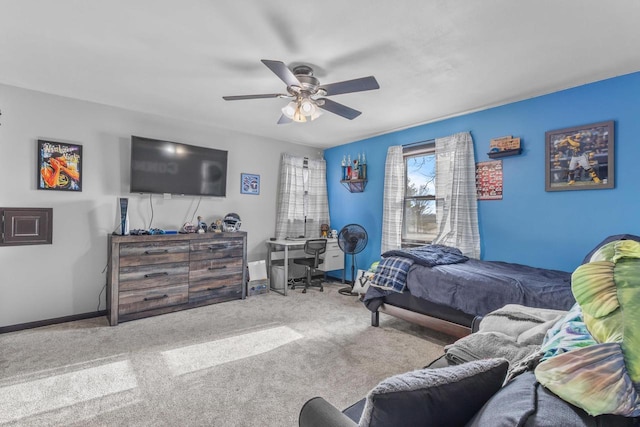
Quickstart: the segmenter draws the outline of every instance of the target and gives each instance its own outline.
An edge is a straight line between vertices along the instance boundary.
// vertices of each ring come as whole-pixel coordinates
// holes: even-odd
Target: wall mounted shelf
[[[488,153],[488,156],[493,159],[500,158],[517,155],[521,154],[522,150],[522,148],[519,148],[515,149],[505,150],[494,152],[492,152]]]
[[[353,179],[349,180],[342,180],[340,181],[347,190],[353,193],[358,192],[363,192],[365,188],[367,183],[367,179]]]

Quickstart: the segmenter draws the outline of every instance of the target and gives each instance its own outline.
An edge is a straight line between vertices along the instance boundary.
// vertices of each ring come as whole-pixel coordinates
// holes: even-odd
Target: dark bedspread
[[[407,280],[408,291],[414,296],[425,299],[434,303],[450,307],[472,315],[481,316],[511,303],[533,307],[569,310],[575,302],[570,286],[571,273],[555,270],[548,270],[517,264],[493,261],[482,261],[470,259],[465,262],[425,267],[415,264],[409,269]],[[363,300],[369,310],[376,311],[383,302],[383,297],[392,292],[370,287]],[[589,262],[593,254],[606,243],[616,240],[631,240],[640,241],[640,236],[625,234],[611,235],[594,247],[584,259],[584,263]]]
[[[493,261],[481,261],[470,258],[467,262],[426,267],[415,264],[410,268],[407,279],[407,287],[413,296],[423,298],[435,303],[445,305],[473,315],[482,316],[507,304],[518,304],[534,307],[569,310],[575,302],[570,287],[571,273],[560,271],[543,269],[517,264]],[[365,305],[374,312],[382,302],[381,298],[385,295],[386,291],[370,287],[364,299]]]

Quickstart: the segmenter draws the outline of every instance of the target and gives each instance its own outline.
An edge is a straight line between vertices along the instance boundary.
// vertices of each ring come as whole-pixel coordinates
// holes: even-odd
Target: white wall
[[[147,228],[151,217],[149,195],[129,194],[130,136],[136,135],[228,150],[227,198],[202,198],[196,215],[201,215],[208,224],[230,212],[237,212],[242,220],[242,230],[248,232],[248,260],[264,259],[266,255],[265,240],[274,234],[277,190],[280,157],[283,152],[319,158],[321,151],[310,147],[256,137],[177,120],[6,86],[0,84],[0,162],[0,207],[53,207],[53,245],[0,247],[0,327],[91,312],[105,309],[105,293],[101,291],[106,282],[107,237],[117,226],[117,197],[129,197],[131,228]],[[37,164],[37,139],[76,143],[83,145],[82,193],[36,190]],[[178,230],[183,223],[192,219],[199,198],[192,196],[173,196],[169,201],[156,194],[152,197],[153,209],[153,227]],[[261,178],[260,195],[240,195],[240,172],[259,174]]]

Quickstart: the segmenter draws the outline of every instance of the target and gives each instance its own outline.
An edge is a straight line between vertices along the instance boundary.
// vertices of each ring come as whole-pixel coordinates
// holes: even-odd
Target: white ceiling
[[[0,83],[106,104],[317,147],[329,147],[399,129],[640,70],[640,0],[396,0],[289,1],[277,0],[108,0],[6,0],[0,6]],[[332,96],[333,100],[363,112],[353,122],[328,112],[312,123],[277,125],[285,99],[224,101],[221,96],[285,92],[285,84],[259,60],[278,60],[290,64],[309,63],[322,84],[374,75],[382,88],[378,90]]]

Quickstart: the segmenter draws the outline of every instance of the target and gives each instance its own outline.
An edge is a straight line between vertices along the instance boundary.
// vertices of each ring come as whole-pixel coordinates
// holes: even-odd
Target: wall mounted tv
[[[131,136],[131,164],[130,193],[163,193],[220,197],[226,197],[227,159],[228,155],[227,151],[141,137]]]

